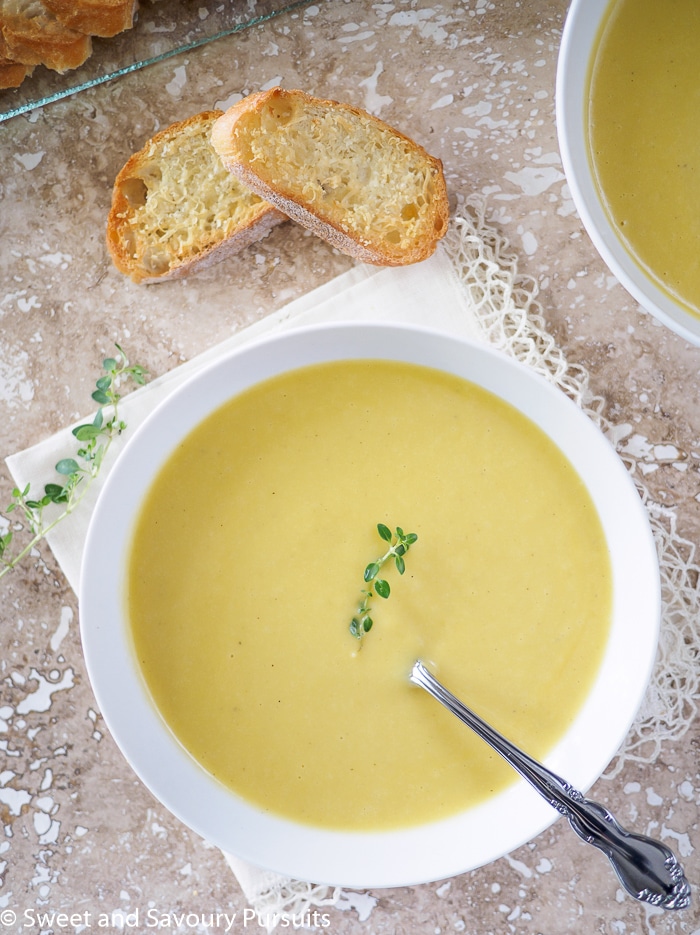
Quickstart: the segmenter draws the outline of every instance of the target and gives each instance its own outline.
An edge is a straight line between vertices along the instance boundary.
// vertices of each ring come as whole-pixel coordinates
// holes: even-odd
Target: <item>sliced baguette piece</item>
[[[61,22],[68,27],[86,34],[101,37],[111,37],[132,27],[138,6],[138,0],[43,0],[45,6]]]
[[[430,256],[447,229],[449,210],[442,163],[409,138],[363,110],[331,100],[315,98],[302,91],[275,89],[250,95],[226,111],[214,124],[211,142],[228,169],[246,185],[302,225],[313,231],[343,252],[369,264],[394,266],[418,262]]]
[[[115,179],[111,208],[107,222],[107,245],[116,267],[137,283],[155,283],[182,277],[231,255],[263,237],[286,217],[243,185],[226,170],[210,143],[211,127],[222,111],[206,111],[174,124],[159,132],[128,160]]]
[[[84,63],[92,52],[92,37],[64,25],[50,12],[41,0],[0,0],[0,31],[3,41],[0,48],[0,53],[18,63],[30,66],[43,65],[50,69],[61,73],[78,67]]]

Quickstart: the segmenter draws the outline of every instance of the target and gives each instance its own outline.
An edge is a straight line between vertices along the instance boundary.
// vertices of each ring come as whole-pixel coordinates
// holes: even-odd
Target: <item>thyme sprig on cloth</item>
[[[6,532],[0,534],[0,579],[11,570],[56,526],[76,508],[97,476],[113,439],[126,429],[126,424],[119,414],[120,388],[127,380],[142,386],[146,381],[147,371],[140,365],[130,364],[122,348],[117,343],[118,357],[103,359],[102,371],[91,398],[100,405],[92,421],[75,427],[71,432],[81,444],[73,456],[63,458],[56,463],[55,469],[62,481],[46,483],[42,496],[33,496],[28,483],[22,490],[15,486],[5,514],[19,514],[19,525],[27,529],[30,535],[29,541],[12,555],[14,532],[8,519]]]

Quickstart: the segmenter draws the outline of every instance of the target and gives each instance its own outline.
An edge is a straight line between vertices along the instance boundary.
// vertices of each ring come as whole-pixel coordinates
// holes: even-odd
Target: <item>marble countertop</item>
[[[140,288],[115,271],[104,245],[104,228],[114,177],[130,154],[158,129],[201,110],[227,106],[243,94],[279,84],[360,105],[412,136],[442,160],[452,196],[484,196],[490,221],[512,244],[522,273],[536,281],[547,326],[570,361],[587,368],[593,392],[605,400],[607,416],[625,429],[652,501],[666,509],[683,540],[694,543],[700,530],[700,407],[698,403],[700,352],[649,317],[611,276],[588,239],[572,204],[559,158],[554,115],[555,69],[567,0],[321,0],[0,124],[0,456],[21,450],[87,413],[99,363],[119,343],[154,375],[165,372],[352,266],[352,261],[300,229],[285,225],[242,255],[185,281]],[[0,583],[1,656],[0,737],[0,929],[10,932],[146,931],[161,928],[181,932],[265,931],[258,921],[245,916],[246,899],[220,852],[181,824],[141,785],[111,740],[93,698],[81,652],[77,599],[45,543]],[[626,935],[698,932],[699,905],[675,915],[646,907],[624,895],[603,857],[580,843],[561,819],[535,840],[491,865],[439,883],[354,894],[305,927],[342,933],[512,933],[538,935],[569,931]],[[592,791],[627,824],[664,838],[681,856],[691,883],[698,879],[700,768],[698,719],[662,743],[654,763],[629,762],[614,779],[601,779]],[[170,3],[172,18],[204,16],[217,3]],[[9,503],[13,482],[3,463],[0,468],[0,502]],[[231,926],[206,924],[216,913],[238,914]]]

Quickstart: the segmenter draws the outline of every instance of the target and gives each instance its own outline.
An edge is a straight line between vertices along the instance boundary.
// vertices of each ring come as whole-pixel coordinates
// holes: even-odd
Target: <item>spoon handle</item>
[[[425,690],[471,728],[494,749],[561,814],[567,817],[572,828],[584,841],[597,847],[608,857],[622,885],[636,899],[664,909],[684,909],[690,904],[690,888],[681,866],[671,850],[654,839],[624,830],[604,806],[586,798],[567,782],[514,745],[453,695],[419,661],[414,664],[409,680]]]

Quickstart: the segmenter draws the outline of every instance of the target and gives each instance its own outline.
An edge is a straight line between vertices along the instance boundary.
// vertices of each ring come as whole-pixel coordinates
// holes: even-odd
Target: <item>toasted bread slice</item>
[[[427,153],[421,146],[375,117],[351,105],[315,98],[301,91],[276,88],[244,98],[215,122],[211,142],[228,169],[260,196],[346,254],[374,265],[405,265],[430,257],[447,228],[449,209],[441,162]]]
[[[107,225],[107,245],[116,267],[136,282],[153,283],[182,277],[235,253],[264,236],[286,217],[243,185],[226,170],[210,143],[211,127],[222,111],[206,111],[172,125],[157,134],[129,159],[116,177]]]
[[[3,40],[0,49],[0,54],[20,64],[31,66],[43,64],[50,69],[61,73],[80,66],[92,53],[92,37],[64,25],[50,12],[41,0],[0,0],[0,32]]]
[[[102,37],[111,37],[133,26],[134,17],[138,7],[138,0],[43,0],[44,5],[61,22],[68,27],[86,34]]]

